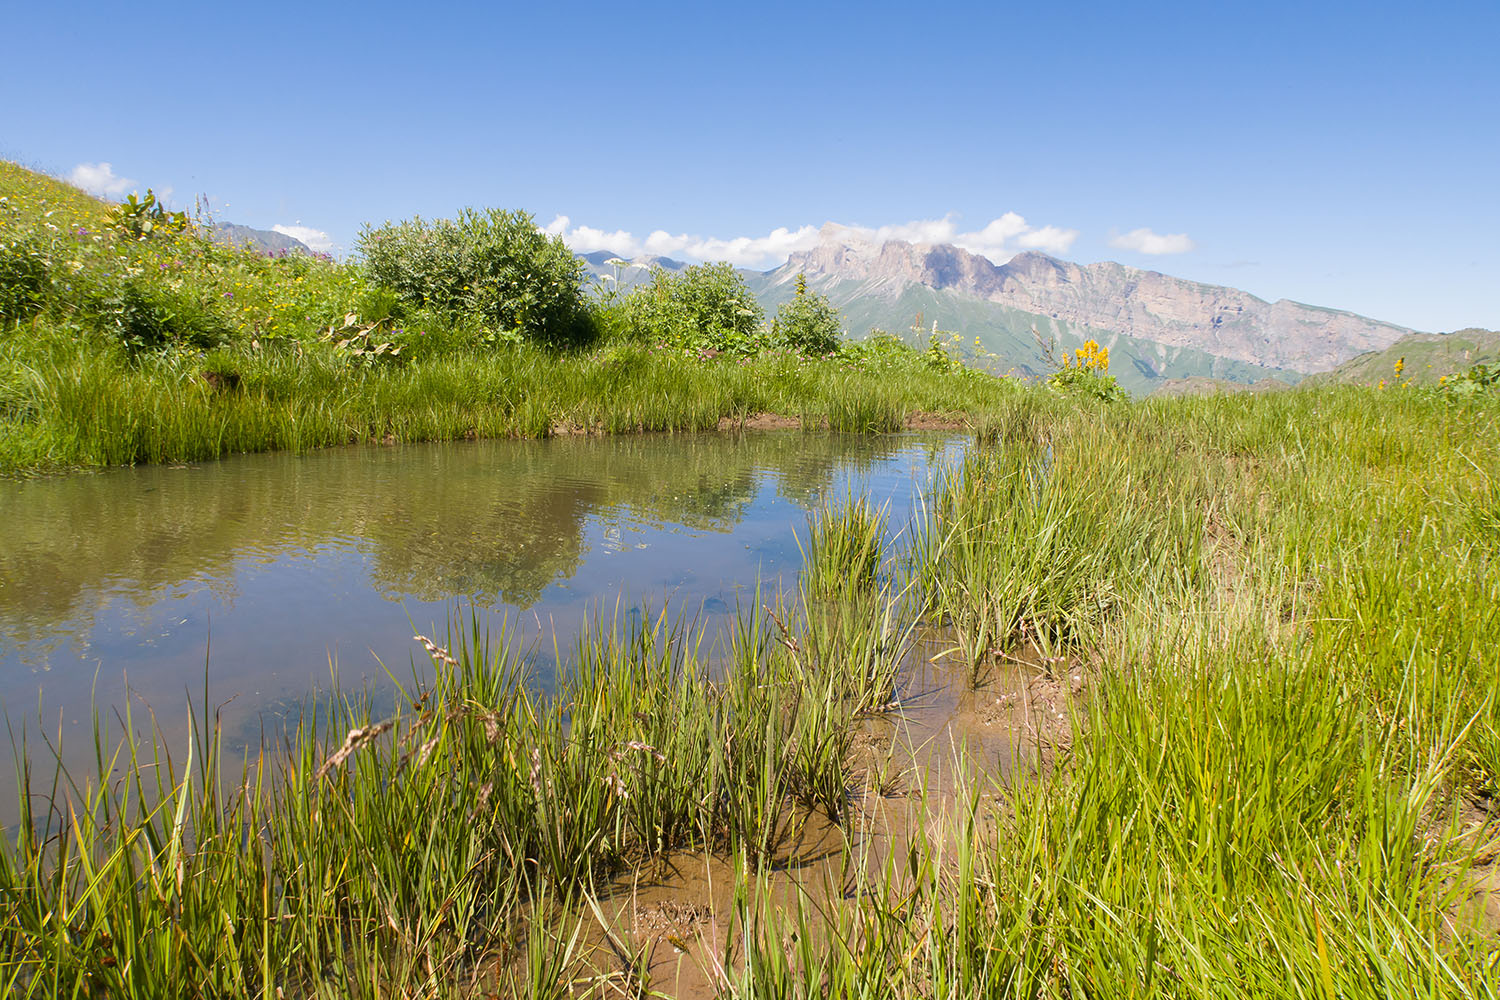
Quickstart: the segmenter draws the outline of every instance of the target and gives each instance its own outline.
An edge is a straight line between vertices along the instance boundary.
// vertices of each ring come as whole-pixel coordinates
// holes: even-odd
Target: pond
[[[762,587],[794,586],[811,507],[855,493],[887,506],[893,530],[904,525],[935,468],[960,456],[966,441],[950,433],[862,436],[747,431],[741,434],[564,438],[333,449],[304,454],[248,455],[187,467],[154,466],[0,484],[0,706],[12,724],[34,730],[39,717],[73,747],[88,743],[94,704],[110,715],[130,703],[139,717],[148,705],[168,734],[184,731],[187,702],[222,704],[230,744],[253,744],[266,720],[295,714],[315,688],[381,685],[408,678],[422,655],[413,633],[442,637],[454,613],[508,619],[549,657],[555,640],[564,657],[588,613],[636,615],[668,607],[697,618],[711,633]]]

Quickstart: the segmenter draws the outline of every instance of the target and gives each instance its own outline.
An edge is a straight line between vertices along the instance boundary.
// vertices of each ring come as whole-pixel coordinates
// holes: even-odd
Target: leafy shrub
[[[112,222],[117,229],[126,235],[136,239],[143,239],[158,235],[168,235],[185,231],[190,224],[185,212],[168,212],[156,199],[152,190],[148,189],[145,199],[140,199],[133,193],[112,212]]]
[[[838,349],[842,334],[838,311],[823,294],[807,292],[805,275],[799,274],[796,280],[796,290],[793,298],[781,304],[772,326],[772,340],[778,346],[789,348],[805,354],[826,354]]]
[[[0,323],[26,318],[38,311],[43,303],[48,283],[48,268],[44,250],[33,240],[22,236],[6,242],[0,242]]]
[[[677,275],[659,267],[653,269],[650,280],[632,291],[626,300],[625,308],[630,326],[639,335],[681,347],[744,354],[753,353],[765,345],[763,310],[733,267],[726,263],[689,266]]]
[[[94,304],[103,331],[114,336],[132,353],[156,350],[175,345],[197,348],[210,348],[226,342],[231,334],[228,325],[214,310],[189,294],[158,286],[136,279],[127,282]]]
[[[1492,367],[1483,363],[1473,365],[1467,372],[1444,376],[1440,380],[1440,389],[1449,395],[1468,396],[1491,390],[1500,389],[1500,365]]]
[[[389,317],[383,316],[361,324],[359,314],[350,313],[345,316],[342,325],[330,326],[324,334],[324,339],[334,343],[336,352],[354,365],[369,367],[383,360],[387,362],[398,360],[403,346],[388,339],[393,333],[389,330],[381,330],[387,323]]]
[[[503,334],[513,334],[543,343],[560,344],[582,338],[587,328],[581,287],[585,266],[558,238],[538,231],[530,214],[492,209],[481,212],[466,208],[456,220],[425,221],[420,218],[363,229],[359,242],[371,284],[386,287],[413,306],[434,308],[453,314],[476,313]]]

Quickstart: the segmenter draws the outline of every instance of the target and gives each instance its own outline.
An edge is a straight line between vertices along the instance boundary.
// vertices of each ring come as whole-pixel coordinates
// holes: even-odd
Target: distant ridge
[[[636,267],[648,269],[658,265],[668,270],[682,270],[688,266],[685,262],[665,257],[652,255],[643,255],[624,261]],[[589,264],[590,268],[612,272],[609,262],[613,260],[625,260],[613,252],[605,250],[576,255]]]
[[[288,235],[270,230],[262,230],[238,224],[222,222],[216,222],[204,227],[214,241],[226,245],[268,251],[296,251],[310,254],[314,252],[302,242]]]
[[[769,314],[793,295],[798,274],[840,309],[848,334],[860,338],[874,328],[921,341],[935,329],[961,334],[960,350],[973,361],[999,372],[1038,377],[1050,371],[1045,344],[1067,351],[1092,338],[1111,347],[1111,372],[1131,393],[1206,391],[1218,384],[1252,386],[1258,391],[1295,383],[1415,335],[1412,329],[1345,311],[1284,300],[1270,302],[1239,289],[1212,285],[1110,262],[1081,265],[1036,252],[1022,252],[1002,264],[953,245],[863,241],[845,226],[824,225],[817,247],[790,255],[786,264],[765,272],[740,272]],[[640,257],[625,267],[608,264],[617,254],[600,251],[580,255],[596,279],[625,291],[648,279],[653,265],[679,272],[687,264],[664,257]]]
[[[1035,252],[1023,252],[1001,265],[957,247],[890,241],[878,246],[849,239],[840,227],[825,227],[821,244],[814,249],[792,255],[786,264],[771,273],[771,285],[790,283],[798,273],[832,282],[858,282],[861,294],[894,299],[913,284],[985,301],[1072,326],[1154,342],[1168,347],[1197,349],[1224,359],[1302,374],[1327,370],[1365,351],[1382,349],[1414,331],[1345,311],[1310,306],[1286,300],[1268,302],[1239,289],[1205,284],[1110,262],[1080,265]]]
[[[600,285],[624,292],[650,280],[652,270],[657,267],[676,274],[689,266],[686,262],[656,255],[644,255],[628,260],[611,251],[604,250],[575,255],[586,264],[588,274]],[[613,260],[620,260],[625,263],[619,266],[610,264]]]

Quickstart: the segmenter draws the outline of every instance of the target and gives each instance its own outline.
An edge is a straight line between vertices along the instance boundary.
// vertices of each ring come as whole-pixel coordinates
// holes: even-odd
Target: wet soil
[[[820,814],[807,813],[766,877],[760,895],[766,909],[792,915],[801,903],[817,918],[856,904],[864,886],[886,884],[899,893],[905,889],[905,859],[914,843],[920,858],[949,858],[956,817],[969,805],[995,799],[1015,776],[1064,766],[1088,696],[1091,665],[1046,657],[1033,648],[997,655],[977,686],[970,686],[965,669],[943,658],[943,636],[927,636],[915,646],[897,709],[860,720],[853,735],[850,762],[854,780],[842,824]],[[600,888],[597,912],[585,916],[579,984],[589,996],[654,995],[689,1000],[724,995],[730,974],[743,959],[736,887],[744,878],[734,859],[717,853],[682,852],[653,860]],[[1458,821],[1477,846],[1450,914],[1454,924],[1473,923],[1500,934],[1500,832],[1493,809],[1467,803]],[[631,973],[631,956],[644,958]]]
[[[1500,934],[1500,802],[1491,799],[1480,802],[1465,800],[1457,804],[1455,816],[1435,817],[1427,836],[1436,840],[1452,829],[1457,829],[1460,842],[1468,841],[1473,851],[1469,866],[1459,879],[1462,889],[1450,910],[1450,919],[1456,924],[1478,925],[1491,933]]]
[[[772,413],[762,412],[741,417],[726,416],[719,419],[718,428],[721,432],[739,430],[793,430],[803,427],[800,417]]]
[[[809,812],[771,869],[764,899],[769,907],[791,913],[801,897],[817,913],[845,905],[856,896],[862,873],[877,882],[919,841],[923,856],[946,853],[953,828],[950,818],[976,799],[992,798],[1019,770],[1049,769],[1072,742],[1070,701],[1086,691],[1082,668],[1065,662],[1047,663],[1032,650],[996,660],[978,687],[971,688],[964,673],[936,656],[945,645],[936,637],[917,644],[897,710],[860,720],[852,741],[851,766],[854,778],[843,823]],[[741,874],[733,859],[715,853],[680,853],[654,860],[613,880],[600,894],[600,915],[587,921],[585,947],[595,984],[631,988],[625,955],[646,955],[645,984],[652,993],[684,999],[716,996],[723,991],[726,959],[731,966],[739,956],[735,888]]]

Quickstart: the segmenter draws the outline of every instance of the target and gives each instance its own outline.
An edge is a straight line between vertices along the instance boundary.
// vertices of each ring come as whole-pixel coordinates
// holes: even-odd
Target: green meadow
[[[588,432],[704,430],[770,412],[804,427],[863,432],[900,429],[915,414],[941,413],[953,424],[1001,403],[1013,387],[965,368],[941,350],[918,352],[889,337],[852,345],[828,336],[826,313],[796,306],[765,318],[733,273],[706,266],[689,281],[650,288],[632,300],[584,287],[577,263],[547,261],[550,241],[514,251],[518,219],[508,212],[504,231],[485,230],[441,259],[443,230],[406,235],[386,270],[296,254],[277,256],[216,245],[185,219],[157,218],[151,230],[64,183],[0,162],[0,267],[6,286],[0,313],[0,472],[25,473],[147,462],[187,462],[247,451],[300,450],[362,441],[395,442]],[[514,253],[517,265],[499,269],[470,259],[481,252]],[[533,281],[519,266],[560,267],[562,273]],[[571,289],[561,306],[542,294],[555,284]],[[482,276],[503,291],[476,292]]]
[[[817,301],[767,323],[710,272],[700,288],[664,284],[653,299],[596,295],[540,321],[541,296],[455,284],[425,303],[356,265],[222,249],[183,231],[125,238],[99,203],[6,164],[7,302],[0,376],[0,465],[19,473],[372,440],[703,428],[770,412],[810,429],[892,430],[919,413],[957,414],[973,428],[968,456],[929,484],[912,522],[895,526],[858,496],[817,509],[799,538],[805,562],[797,585],[747,601],[729,635],[705,635],[673,613],[626,624],[603,612],[557,660],[567,665],[548,695],[534,683],[537,656],[504,621],[457,615],[447,635],[424,637],[393,712],[356,692],[325,695],[248,757],[225,748],[210,704],[197,707],[190,740],[172,745],[144,719],[99,710],[92,767],[66,770],[44,732],[14,725],[19,819],[0,848],[0,984],[8,995],[43,997],[1160,997],[1491,997],[1500,992],[1500,705],[1500,401],[1489,386],[1326,387],[1258,395],[1126,400],[1093,352],[1040,385],[996,379],[889,340],[829,344]],[[971,707],[964,727],[925,725],[935,689]],[[405,223],[367,236],[440,245],[436,231]]]

